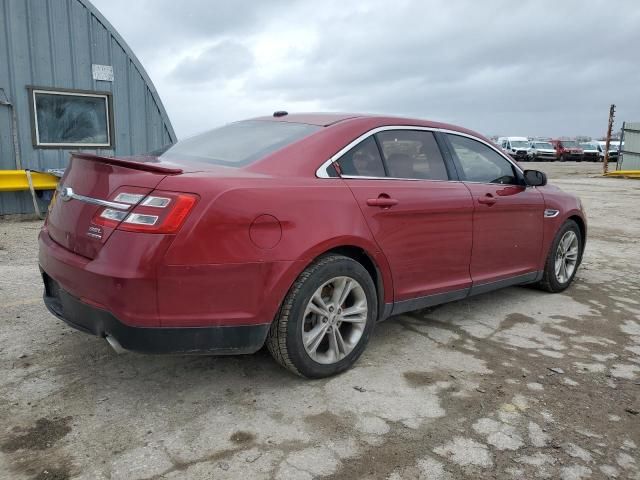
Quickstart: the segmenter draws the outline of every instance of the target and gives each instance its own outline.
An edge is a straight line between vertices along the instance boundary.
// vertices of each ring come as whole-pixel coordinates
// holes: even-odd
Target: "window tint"
[[[232,123],[178,142],[159,156],[176,162],[187,159],[232,166],[245,165],[264,157],[321,129],[323,127],[299,123],[251,120]]]
[[[373,137],[368,137],[346,153],[337,161],[343,175],[352,176],[385,177],[385,172],[376,142]]]
[[[515,184],[519,184],[513,165],[491,148],[475,140],[469,138],[451,134],[447,134],[463,171],[464,177],[467,181],[486,183]]]
[[[109,118],[108,95],[78,94],[33,90],[36,134],[35,138],[38,146],[72,145],[83,146],[96,146],[107,147],[111,145],[111,137],[109,129]]]
[[[390,177],[402,178],[438,180],[448,180],[448,174],[438,146],[433,133],[425,131],[402,130],[382,131],[377,135]]]

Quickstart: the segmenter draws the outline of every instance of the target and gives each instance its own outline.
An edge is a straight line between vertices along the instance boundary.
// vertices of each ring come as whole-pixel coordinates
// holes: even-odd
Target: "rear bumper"
[[[143,234],[116,231],[94,259],[88,259],[65,249],[53,241],[44,229],[40,235],[39,263],[42,270],[67,293],[84,304],[108,312],[126,326],[140,328],[187,328],[236,327],[268,324],[273,320],[286,293],[304,266],[304,262],[260,262],[233,264],[167,265],[164,260],[167,247],[172,239],[161,235]]]
[[[245,354],[254,353],[262,347],[269,329],[269,324],[243,326],[170,328],[138,327],[126,325],[108,311],[84,303],[61,288],[59,284],[43,271],[42,274],[45,287],[44,303],[51,313],[75,329],[101,337],[109,336],[116,340],[124,349],[144,353],[158,354],[162,353],[185,354],[195,353],[224,355],[229,354]]]

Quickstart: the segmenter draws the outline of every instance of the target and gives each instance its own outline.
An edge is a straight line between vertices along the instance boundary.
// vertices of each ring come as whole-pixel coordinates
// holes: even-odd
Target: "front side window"
[[[110,94],[106,93],[56,91],[44,89],[30,89],[33,113],[34,147],[78,147],[113,148],[111,126]]]
[[[342,175],[349,176],[378,177],[386,177],[384,168],[377,145],[373,137],[370,136],[345,153],[337,162],[340,168]]]
[[[376,135],[378,139],[390,177],[397,178],[436,180],[448,180],[447,170],[434,136],[432,132],[413,130],[391,130],[381,132]]]
[[[453,148],[454,152],[463,171],[464,179],[473,182],[507,184],[520,184],[514,168],[512,164],[494,150],[480,142],[467,137],[451,134],[446,134]]]

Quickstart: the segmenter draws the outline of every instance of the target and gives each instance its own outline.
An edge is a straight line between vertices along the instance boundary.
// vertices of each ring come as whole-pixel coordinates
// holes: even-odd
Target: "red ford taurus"
[[[579,199],[547,184],[544,173],[522,169],[482,135],[452,125],[411,119],[341,114],[289,114],[278,112],[272,116],[234,123],[182,141],[161,152],[134,158],[112,158],[76,153],[59,186],[40,236],[40,261],[47,309],[73,327],[106,338],[114,348],[151,353],[195,353],[226,354],[253,353],[265,344],[279,363],[305,377],[325,377],[349,368],[363,352],[376,323],[390,316],[513,285],[534,284],[550,292],[560,292],[571,283],[580,264],[586,237],[586,219]]]

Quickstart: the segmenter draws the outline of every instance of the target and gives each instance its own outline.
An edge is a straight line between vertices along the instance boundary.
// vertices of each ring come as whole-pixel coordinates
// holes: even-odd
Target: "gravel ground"
[[[377,326],[373,340],[355,368],[336,378],[311,382],[295,377],[276,365],[264,351],[245,357],[161,357],[132,354],[116,355],[103,340],[72,330],[47,313],[41,302],[41,286],[36,262],[38,222],[0,222],[0,477],[4,479],[253,479],[366,478],[371,479],[540,478],[640,478],[640,220],[640,181],[598,178],[599,164],[525,164],[548,172],[552,182],[583,197],[590,223],[586,255],[573,287],[556,296],[527,288],[512,288],[394,318]]]

